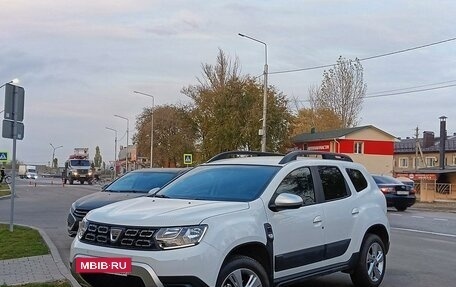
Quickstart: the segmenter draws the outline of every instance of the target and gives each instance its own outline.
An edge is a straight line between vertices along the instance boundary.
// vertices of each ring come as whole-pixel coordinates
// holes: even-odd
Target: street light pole
[[[126,143],[127,141],[126,154],[126,172],[128,172],[128,153],[129,149],[128,145],[129,135],[129,119],[125,117],[118,115],[113,115],[116,117],[123,119],[127,121],[127,127],[126,134],[127,138]]]
[[[261,151],[265,152],[266,151],[267,129],[266,121],[267,111],[267,96],[268,74],[267,53],[267,44],[264,42],[246,35],[239,33],[238,34],[239,36],[247,38],[256,42],[258,42],[264,45],[265,47],[265,56],[264,73],[263,102],[263,117],[261,133],[262,138],[261,139]]]
[[[117,174],[116,174],[117,158],[117,130],[114,129],[109,127],[106,127],[106,129],[110,130],[115,132],[115,151],[114,164],[115,162],[114,167],[114,179],[116,178]],[[128,148],[127,151],[128,153]]]
[[[154,112],[154,96],[149,94],[137,91],[134,91],[134,93],[135,93],[150,97],[152,98],[152,102],[151,119],[151,124],[150,149],[150,168],[154,167],[153,166],[153,153],[154,135],[154,120],[153,116]]]
[[[6,83],[5,83],[2,85],[0,87],[1,88],[8,84],[12,84],[17,85],[19,83],[19,79],[16,78],[12,80]]]
[[[51,163],[51,167],[54,168],[55,168],[53,163],[54,163],[55,154],[55,150],[59,148],[60,148],[64,147],[62,145],[57,147],[54,147],[52,143],[50,143],[50,145],[53,149],[53,151]]]

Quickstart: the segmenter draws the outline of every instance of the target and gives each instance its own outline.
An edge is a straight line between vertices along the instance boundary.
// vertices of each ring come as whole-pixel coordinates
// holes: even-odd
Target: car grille
[[[89,211],[90,210],[79,209],[75,209],[73,213],[76,218],[80,220],[82,220]]]
[[[88,172],[88,170],[86,169],[79,169],[77,170],[78,174],[87,174]]]
[[[85,233],[81,239],[82,242],[90,244],[116,248],[140,250],[158,250],[153,237],[156,229],[144,227],[130,227],[109,225],[90,222]]]

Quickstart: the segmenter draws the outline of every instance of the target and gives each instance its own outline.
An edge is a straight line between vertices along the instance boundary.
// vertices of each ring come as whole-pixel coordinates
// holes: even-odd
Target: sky
[[[214,64],[219,49],[240,61],[242,74],[262,75],[264,62],[264,45],[237,35],[242,33],[267,43],[269,72],[274,72],[311,67],[335,63],[340,55],[348,59],[368,57],[432,43],[456,37],[454,12],[456,8],[456,1],[393,0],[375,1],[341,0],[264,1],[98,0],[39,0],[0,0],[0,85],[14,78],[20,78],[19,85],[25,88],[24,139],[17,144],[17,159],[28,164],[47,164],[51,161],[53,147],[64,146],[54,151],[61,165],[75,147],[89,147],[92,159],[98,145],[105,162],[114,160],[114,133],[105,127],[118,130],[119,145],[126,145],[126,121],[113,115],[120,115],[129,119],[130,137],[134,134],[135,119],[145,107],[151,107],[151,98],[133,93],[134,90],[154,95],[155,105],[189,103],[190,99],[180,92],[183,87],[196,84],[202,72],[201,63]],[[440,116],[446,115],[448,135],[456,131],[456,86],[428,91],[377,98],[366,98],[360,116],[359,125],[373,125],[397,137],[413,137],[416,129],[433,131],[438,135]],[[456,40],[441,44],[362,62],[368,95],[380,92],[444,82],[456,81]],[[290,99],[297,99],[300,107],[308,107],[308,88],[321,82],[323,69],[269,75],[269,84],[275,86]],[[12,139],[0,138],[0,151],[8,151],[11,159]],[[4,96],[4,88],[0,88],[0,95]]]

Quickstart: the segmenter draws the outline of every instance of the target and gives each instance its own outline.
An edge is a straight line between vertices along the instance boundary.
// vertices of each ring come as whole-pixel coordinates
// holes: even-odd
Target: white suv
[[[209,286],[213,287],[282,286],[302,279],[341,271],[349,273],[355,286],[379,286],[384,276],[390,237],[385,198],[363,166],[352,162],[348,156],[340,154],[305,151],[297,151],[284,155],[256,152],[229,152],[221,154],[182,175],[164,187],[153,196],[138,198],[116,203],[91,211],[84,219],[71,248],[70,258],[73,274],[83,286],[185,286],[190,287]],[[76,273],[74,264],[77,257],[129,257],[132,261],[132,272],[126,276],[101,273]],[[320,154],[322,159],[308,155]]]

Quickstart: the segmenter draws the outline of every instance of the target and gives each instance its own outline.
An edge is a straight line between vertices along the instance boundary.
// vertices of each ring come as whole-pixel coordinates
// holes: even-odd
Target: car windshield
[[[404,184],[400,181],[392,177],[386,176],[373,176],[374,181],[378,184],[399,184],[403,185]]]
[[[157,193],[156,197],[187,199],[202,200],[225,201],[237,201],[244,202],[251,201],[259,197],[267,185],[280,168],[276,166],[231,165],[213,165],[209,166],[201,166],[194,169],[183,175],[165,187]]]
[[[175,172],[132,172],[123,176],[115,181],[107,187],[104,191],[113,192],[130,192],[147,193],[152,189],[157,187],[161,187],[175,177],[179,173]]]
[[[90,161],[88,160],[71,160],[71,166],[90,166]]]

